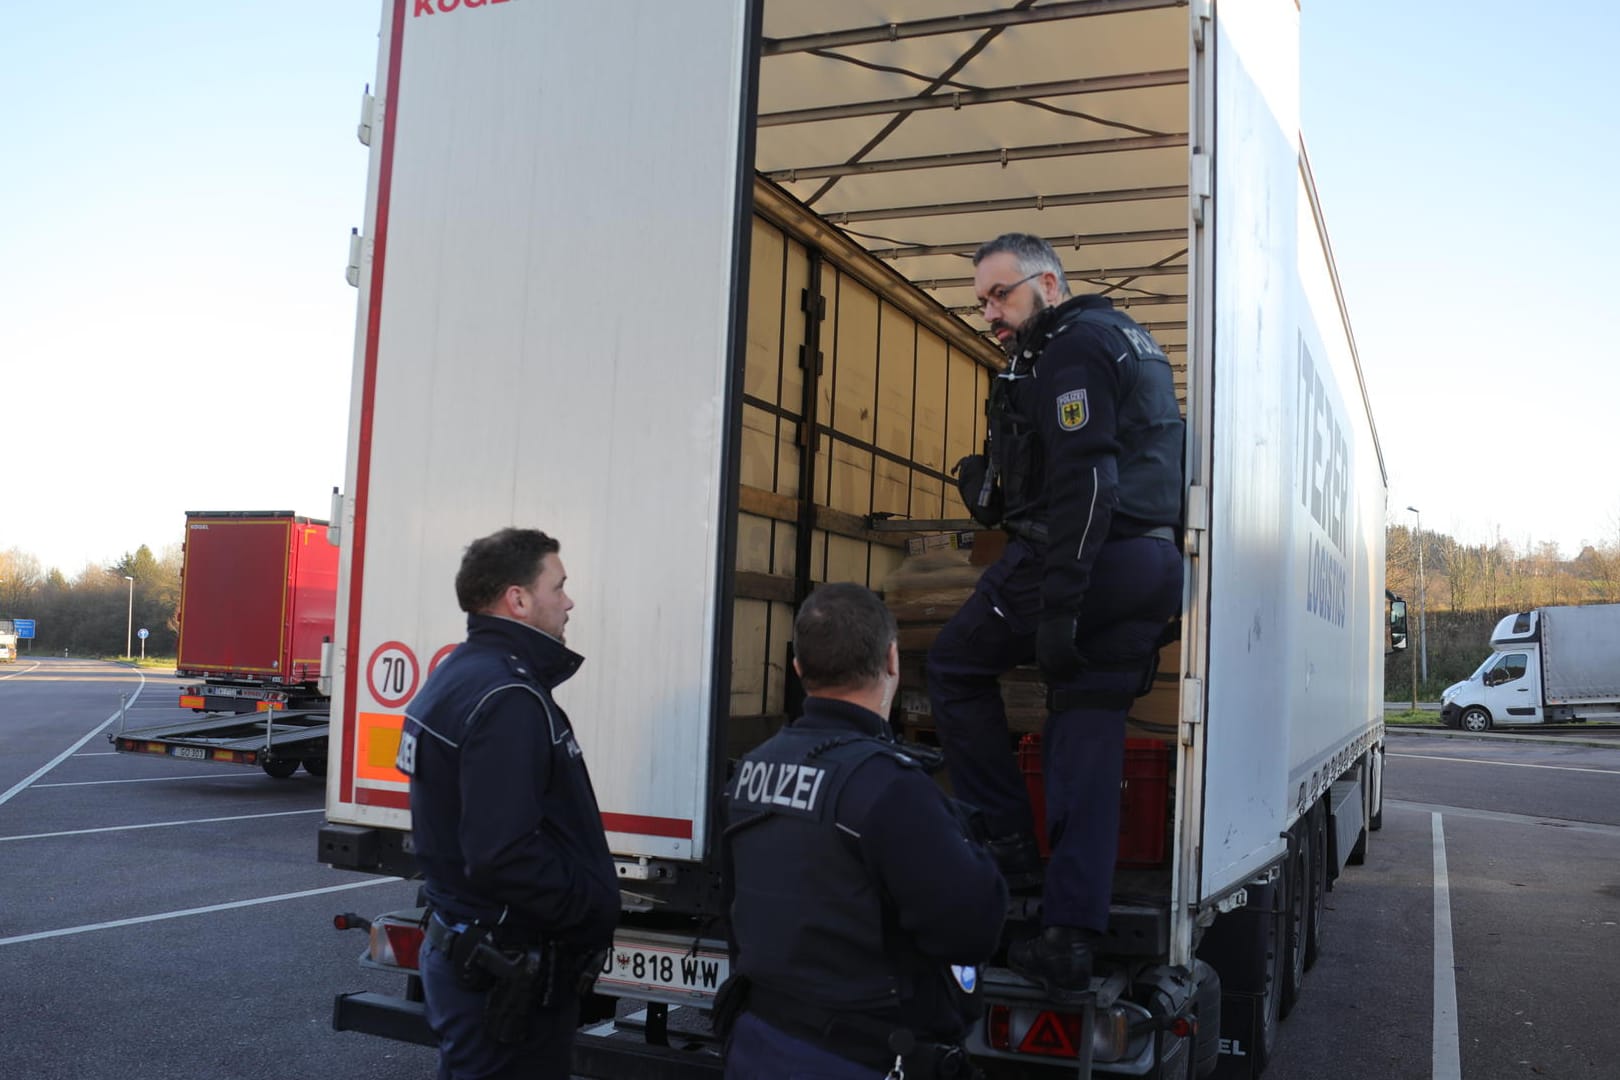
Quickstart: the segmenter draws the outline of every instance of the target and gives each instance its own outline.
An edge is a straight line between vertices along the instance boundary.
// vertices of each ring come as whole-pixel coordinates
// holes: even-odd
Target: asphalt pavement
[[[339,991],[398,990],[395,979],[357,966],[364,938],[332,929],[331,916],[346,909],[370,914],[411,904],[416,889],[405,882],[331,870],[314,858],[325,783],[304,773],[278,781],[256,769],[114,753],[104,736],[119,726],[120,694],[133,698],[126,719],[131,728],[179,717],[175,680],[112,664],[51,658],[0,668],[0,983],[7,1006],[0,1024],[0,1076],[22,1080],[264,1080],[287,1077],[427,1080],[436,1072],[434,1051],[330,1030],[332,998]]]
[[[1611,1023],[1620,991],[1620,746],[1571,744],[1553,736],[1451,738],[1435,733],[1402,733],[1389,739],[1384,828],[1374,835],[1366,865],[1348,868],[1329,898],[1328,940],[1294,1014],[1285,1022],[1268,1080],[1332,1080],[1374,1076],[1384,1080],[1485,1080],[1522,1077],[1567,1080],[1609,1080],[1620,1060],[1620,1031]]]
[[[314,853],[324,799],[323,781],[303,773],[278,781],[250,768],[112,753],[106,737],[126,696],[130,728],[177,718],[176,680],[114,664],[27,657],[0,669],[0,981],[8,1005],[0,1027],[0,1077],[33,1080],[265,1080],[285,1077],[426,1080],[435,1074],[433,1050],[330,1030],[331,998],[341,991],[397,991],[396,978],[358,967],[363,938],[330,929],[331,915],[351,909],[368,915],[412,904],[414,885],[322,867]],[[1620,745],[1547,733],[1475,735],[1391,729],[1384,828],[1373,836],[1366,866],[1349,867],[1329,895],[1324,949],[1286,1023],[1267,1080],[1493,1080],[1516,1077],[1609,1080],[1620,1060],[1620,1028],[1611,1023],[1620,994]]]

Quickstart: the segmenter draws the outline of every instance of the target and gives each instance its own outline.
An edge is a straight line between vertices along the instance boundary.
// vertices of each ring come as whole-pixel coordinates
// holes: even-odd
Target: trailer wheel
[[[1313,967],[1319,955],[1325,930],[1325,895],[1328,883],[1327,824],[1326,805],[1318,800],[1309,814],[1309,830],[1312,841],[1310,866],[1308,870],[1308,930],[1305,953],[1305,965],[1307,970]]]
[[[1287,908],[1283,897],[1276,895],[1285,886],[1279,881],[1269,902],[1273,913],[1263,919],[1264,927],[1258,936],[1262,959],[1265,963],[1266,981],[1260,1004],[1261,1017],[1254,1050],[1254,1075],[1261,1075],[1275,1050],[1279,1032],[1285,972],[1284,966]]]
[[[1481,733],[1486,731],[1491,727],[1492,721],[1491,715],[1485,708],[1478,706],[1472,706],[1462,712],[1459,721],[1459,726],[1464,730],[1476,733]]]
[[[313,776],[324,777],[327,771],[327,758],[306,758],[302,760],[302,764],[306,772]]]
[[[277,779],[284,779],[290,777],[296,772],[299,763],[295,760],[275,759],[266,759],[261,762],[261,767],[266,774]]]
[[[1291,1013],[1302,991],[1310,931],[1310,897],[1314,860],[1312,853],[1313,832],[1307,818],[1301,818],[1291,831],[1290,846],[1283,883],[1284,891],[1284,928],[1282,976],[1280,991],[1279,1016],[1284,1019]]]

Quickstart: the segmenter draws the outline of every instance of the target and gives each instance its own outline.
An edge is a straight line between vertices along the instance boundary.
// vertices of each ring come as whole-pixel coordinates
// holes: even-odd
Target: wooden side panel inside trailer
[[[954,340],[917,316],[917,305],[933,306],[872,261],[816,247],[818,221],[759,185],[774,214],[757,214],[753,222],[748,339],[743,403],[729,753],[753,744],[780,724],[786,713],[792,618],[798,601],[815,582],[854,581],[879,591],[904,558],[905,535],[868,529],[868,516],[880,512],[903,518],[963,516],[948,469],[982,443],[989,350],[964,329]]]

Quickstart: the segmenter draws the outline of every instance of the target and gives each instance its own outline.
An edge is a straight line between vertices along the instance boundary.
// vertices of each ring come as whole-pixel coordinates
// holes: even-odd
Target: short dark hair
[[[1005,233],[981,245],[972,257],[972,264],[976,267],[986,258],[999,253],[1011,254],[1017,263],[1021,273],[1028,275],[1049,272],[1056,276],[1060,295],[1069,296],[1070,290],[1061,260],[1051,245],[1044,238],[1026,233]]]
[[[897,620],[873,591],[851,583],[829,583],[816,588],[801,606],[794,625],[795,656],[804,688],[811,693],[823,689],[860,687],[884,675],[889,645],[897,640]]]
[[[455,583],[458,601],[463,612],[474,613],[485,611],[510,585],[529,586],[538,577],[543,557],[560,551],[560,542],[541,531],[532,529],[507,528],[471,542],[465,550]]]

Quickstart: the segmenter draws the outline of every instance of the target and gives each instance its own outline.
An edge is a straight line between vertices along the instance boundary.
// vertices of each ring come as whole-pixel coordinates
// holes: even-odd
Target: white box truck
[[[1620,720],[1620,604],[1544,607],[1508,615],[1498,622],[1491,636],[1492,652],[1470,677],[1447,688],[1441,695],[1442,719],[1449,726],[1482,733],[1495,725],[1521,725]]]
[[[920,530],[964,517],[948,468],[982,443],[987,382],[1002,361],[978,317],[967,255],[1007,230],[1051,238],[1077,292],[1104,291],[1152,331],[1173,357],[1187,418],[1186,603],[1167,731],[1166,854],[1155,866],[1122,873],[1094,998],[1067,1014],[1002,967],[984,972],[985,1016],[970,1037],[981,1066],[1005,1074],[1250,1075],[1264,1066],[1323,932],[1324,896],[1380,823],[1383,732],[1385,470],[1299,127],[1298,8],[1289,1],[1077,0],[1043,5],[891,0],[877,19],[863,0],[555,3],[386,0],[377,80],[360,128],[371,155],[366,216],[349,272],[360,289],[342,550],[324,862],[410,873],[408,784],[391,766],[406,702],[464,632],[451,585],[465,543],[509,523],[539,526],[561,538],[576,602],[569,641],[588,661],[558,695],[577,724],[623,884],[624,918],[598,992],[642,1004],[580,1034],[575,1070],[593,1076],[712,1074],[720,1059],[700,1018],[727,972],[717,842],[727,765],[785,721],[790,707],[788,638],[796,603],[820,581],[884,582]],[[427,1041],[416,985],[401,994],[340,994],[336,1026]],[[373,961],[407,970],[419,912],[370,920]]]

